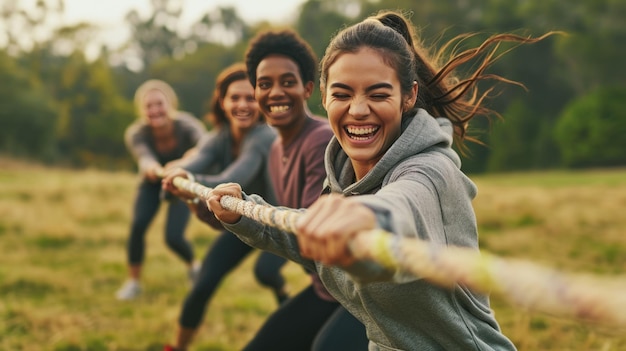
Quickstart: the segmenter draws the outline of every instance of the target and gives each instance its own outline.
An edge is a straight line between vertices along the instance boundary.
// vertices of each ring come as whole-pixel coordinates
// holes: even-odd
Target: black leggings
[[[160,197],[161,191],[161,182],[153,183],[145,180],[140,183],[135,200],[129,240],[127,244],[128,254],[128,262],[132,265],[137,265],[143,262],[145,254],[145,236],[149,226],[156,215],[162,201]],[[176,197],[172,197],[167,201],[168,205],[165,229],[165,240],[168,247],[178,256],[187,263],[193,262],[193,251],[191,246],[184,236],[185,231],[190,215],[190,211],[186,204]]]
[[[285,303],[269,317],[254,337],[242,351],[263,351],[267,350],[280,351],[343,351],[347,350],[364,351],[369,347],[364,325],[354,317],[337,302],[326,301],[318,297],[312,285],[310,285]]]
[[[185,328],[194,329],[199,326],[203,318],[210,300],[222,279],[246,257],[251,253],[254,249],[243,242],[232,233],[224,230],[216,239],[207,252],[203,261],[199,278],[185,299],[179,321],[180,326]],[[286,282],[280,272],[281,267],[286,263],[286,259],[268,252],[263,251],[259,255],[254,269],[256,278],[260,284],[270,288],[275,294],[279,294]]]

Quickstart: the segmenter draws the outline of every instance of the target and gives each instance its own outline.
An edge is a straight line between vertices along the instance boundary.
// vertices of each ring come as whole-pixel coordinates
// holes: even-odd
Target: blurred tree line
[[[403,9],[409,13],[425,44],[437,49],[457,35],[468,32],[479,32],[478,40],[500,31],[535,36],[553,30],[566,32],[539,43],[515,48],[490,68],[492,72],[523,83],[527,89],[513,86],[497,86],[498,97],[488,102],[504,119],[475,120],[471,132],[479,136],[485,145],[472,145],[463,167],[468,172],[494,172],[559,168],[626,166],[626,87],[626,69],[621,63],[626,51],[626,3],[622,0],[459,0],[312,0],[302,3],[297,16],[289,23],[245,23],[233,7],[225,7],[207,13],[189,28],[181,29],[182,0],[151,0],[152,12],[143,18],[136,10],[126,14],[124,25],[130,29],[131,37],[121,48],[101,47],[95,59],[88,59],[85,53],[91,39],[100,29],[89,23],[49,28],[65,12],[63,0],[37,0],[36,9],[25,11],[17,0],[1,4],[0,50],[0,153],[68,166],[119,169],[133,167],[121,137],[125,128],[136,118],[132,101],[134,89],[146,79],[157,78],[170,82],[179,95],[182,108],[201,118],[207,113],[207,103],[218,72],[232,62],[242,60],[248,40],[258,32],[269,28],[292,27],[312,45],[320,59],[329,40],[337,30],[381,9]],[[310,100],[312,111],[324,115],[317,92]],[[459,44],[477,45],[474,39]]]

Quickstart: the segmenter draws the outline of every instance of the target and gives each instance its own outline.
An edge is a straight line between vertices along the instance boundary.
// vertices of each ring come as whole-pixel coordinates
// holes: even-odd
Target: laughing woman
[[[491,55],[499,43],[509,41],[518,44],[540,41],[504,33],[488,38],[482,46],[462,52],[439,65],[417,41],[411,23],[399,12],[383,12],[343,30],[331,41],[322,60],[320,83],[322,98],[334,135],[326,150],[325,158],[327,195],[322,196],[305,211],[297,225],[297,236],[269,227],[225,209],[219,204],[222,196],[244,197],[238,184],[225,184],[214,189],[208,201],[209,206],[226,227],[252,245],[277,253],[317,271],[326,288],[339,302],[366,326],[370,350],[514,350],[515,346],[501,331],[489,304],[489,296],[471,291],[461,284],[451,288],[440,288],[419,277],[405,275],[369,261],[358,260],[350,253],[349,244],[361,231],[382,228],[398,236],[418,237],[435,245],[461,246],[478,250],[478,232],[472,202],[477,190],[475,185],[460,169],[460,158],[451,146],[455,140],[461,148],[470,120],[479,115],[489,116],[492,112],[482,105],[484,95],[475,91],[478,81],[511,82],[504,78],[483,72],[498,56]],[[482,57],[483,61],[467,79],[452,76],[454,71],[470,59]],[[263,203],[263,199],[254,195],[244,195],[247,200]]]

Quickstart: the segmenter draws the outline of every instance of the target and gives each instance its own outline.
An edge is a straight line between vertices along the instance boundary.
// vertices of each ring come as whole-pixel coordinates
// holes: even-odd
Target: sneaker
[[[191,267],[188,271],[188,278],[192,287],[196,283],[200,276],[201,266],[198,262],[194,262]]]
[[[170,345],[164,345],[163,351],[179,351],[176,348]]]
[[[141,286],[137,280],[127,280],[124,284],[116,293],[116,298],[119,300],[129,300],[134,299],[140,295],[141,291]]]

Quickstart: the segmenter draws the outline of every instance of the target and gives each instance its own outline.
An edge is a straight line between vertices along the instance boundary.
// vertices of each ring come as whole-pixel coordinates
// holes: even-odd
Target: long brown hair
[[[418,40],[414,28],[406,17],[399,11],[382,11],[377,14],[342,30],[330,41],[320,65],[320,90],[324,94],[329,66],[343,53],[354,52],[363,47],[369,47],[378,51],[389,66],[395,69],[400,82],[403,95],[408,96],[414,83],[418,84],[418,96],[412,109],[405,111],[403,117],[412,116],[417,108],[422,108],[435,117],[445,117],[453,123],[455,142],[461,152],[467,151],[464,140],[480,143],[478,139],[467,135],[468,125],[471,119],[478,115],[489,117],[493,115],[500,116],[497,112],[485,107],[483,103],[493,90],[493,86],[482,93],[478,93],[477,82],[487,80],[518,85],[522,84],[494,74],[485,73],[486,69],[511,49],[498,53],[499,45],[504,42],[513,42],[519,45],[537,42],[557,32],[549,32],[537,38],[526,37],[508,33],[492,35],[477,47],[451,54],[446,58],[444,53],[459,42],[475,36],[475,33],[464,34],[454,38],[433,54]],[[481,59],[479,65],[465,78],[455,76],[459,67],[475,59]]]
[[[229,120],[222,106],[222,102],[225,97],[229,87],[234,82],[242,80],[249,82],[245,64],[241,62],[237,62],[227,67],[221,71],[216,80],[216,84],[210,101],[210,111],[206,114],[205,119],[215,128],[219,128],[229,124]],[[260,121],[264,120],[263,114],[260,114]]]

